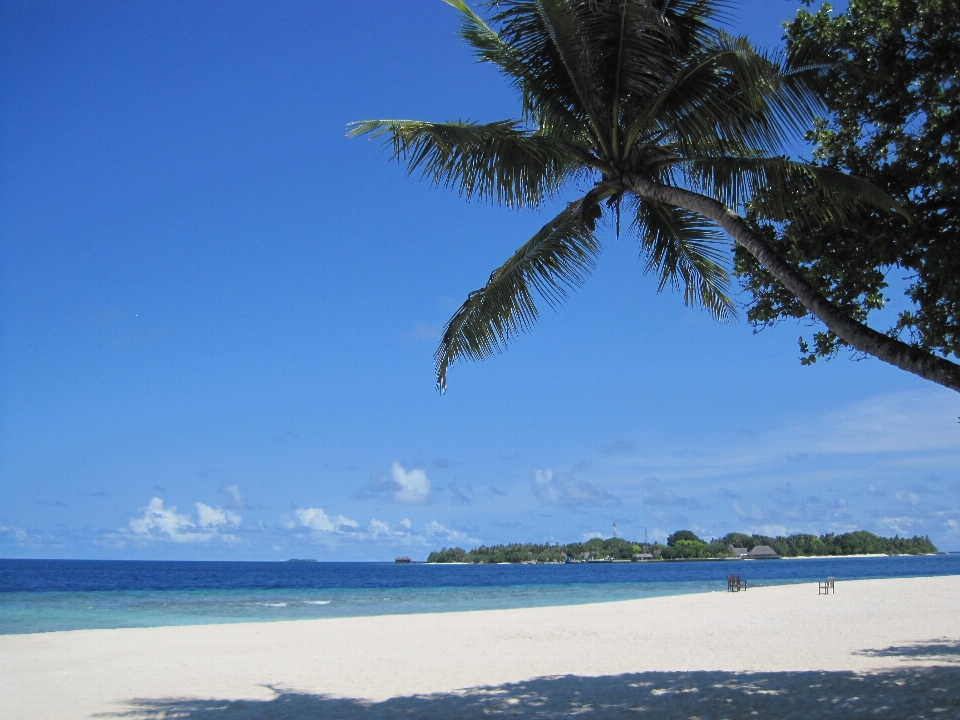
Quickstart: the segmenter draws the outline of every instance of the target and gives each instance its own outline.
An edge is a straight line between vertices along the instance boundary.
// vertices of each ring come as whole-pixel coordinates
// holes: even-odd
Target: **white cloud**
[[[781,524],[764,524],[766,525],[755,526],[751,528],[751,533],[763,535],[770,537],[787,536],[789,533],[787,527]]]
[[[224,486],[222,490],[230,499],[230,505],[234,508],[241,508],[246,507],[246,501],[239,489],[239,485],[233,484]]]
[[[241,522],[241,516],[229,510],[225,510],[219,507],[215,508],[207,505],[201,502],[197,502],[196,505],[198,513],[198,524],[202,527],[208,527],[227,524],[228,523],[237,528]]]
[[[602,539],[604,535],[600,532],[590,532],[586,533],[583,533],[582,536],[584,540],[597,539]]]
[[[427,475],[423,469],[416,469],[406,470],[399,461],[392,463],[390,477],[380,475],[372,479],[353,493],[355,499],[364,500],[376,498],[389,498],[394,502],[404,504],[422,504],[430,502],[432,494],[432,487]]]
[[[778,421],[766,427],[740,427],[737,420],[694,443],[646,443],[630,454],[605,456],[597,471],[605,474],[603,484],[632,507],[642,507],[643,521],[674,529],[698,522],[715,527],[720,508],[730,508],[717,531],[747,531],[767,523],[816,534],[865,528],[883,535],[928,534],[935,543],[952,549],[957,543],[942,520],[933,520],[935,508],[960,510],[956,469],[960,464],[960,398],[948,391],[930,388],[908,393],[888,394]],[[546,504],[558,504],[561,497],[556,489],[560,475],[557,471],[549,484],[531,479],[530,487]],[[652,476],[661,478],[665,492],[654,492],[641,479]],[[901,515],[913,516],[912,524],[903,523]],[[719,487],[730,489],[717,496]]]
[[[385,535],[390,535],[390,527],[388,523],[375,519],[371,519],[369,525],[370,531],[375,537],[382,534]]]
[[[950,470],[955,467],[960,449],[960,434],[955,430],[960,409],[956,394],[947,390],[928,390],[916,392],[883,395],[824,414],[816,418],[784,425],[733,443],[725,441],[702,447],[694,454],[678,448],[626,457],[610,457],[609,465],[634,467],[650,474],[689,479],[714,477],[778,467],[785,462],[842,462],[842,458],[872,456],[874,461],[889,467],[898,462],[914,470],[922,466],[932,472]],[[849,477],[849,470],[838,471],[841,476]]]
[[[179,543],[204,542],[217,538],[225,542],[235,542],[239,539],[232,534],[220,532],[219,526],[239,528],[242,518],[234,512],[218,507],[213,507],[201,502],[196,502],[197,514],[196,520],[191,515],[178,513],[175,506],[165,507],[162,499],[155,496],[143,510],[143,514],[130,520],[128,528],[122,529],[118,535],[107,535],[107,539],[122,546],[124,536],[132,536],[141,541],[147,540],[170,541]]]
[[[559,500],[559,494],[556,488],[552,486],[553,476],[553,472],[549,469],[542,471],[538,469],[534,474],[534,484],[537,489],[537,493],[543,500],[547,502]]]
[[[960,433],[955,432],[956,417],[960,409],[955,392],[944,390],[927,390],[915,392],[881,395],[828,413],[812,422],[807,422],[770,433],[760,439],[760,444],[779,452],[825,454],[831,455],[908,452],[947,451],[960,450]]]
[[[141,539],[149,539],[170,540],[176,542],[207,542],[214,536],[215,532],[195,532],[190,529],[197,525],[189,516],[177,513],[175,506],[165,508],[162,500],[157,497],[153,497],[141,516],[130,520],[129,525],[131,531]]]
[[[732,507],[740,519],[762,520],[764,517],[764,513],[756,504],[752,504],[749,510],[744,510],[739,503],[734,503]]]
[[[322,508],[300,508],[295,511],[294,515],[301,526],[309,528],[313,530],[325,532],[341,532],[343,527],[355,528],[359,527],[359,523],[353,520],[340,515],[330,518]],[[290,527],[289,522],[286,526]],[[293,527],[297,526],[294,522]]]
[[[410,504],[417,504],[426,502],[430,496],[431,488],[429,480],[424,470],[416,468],[407,472],[399,462],[393,462],[391,472],[393,481],[401,487],[393,494],[393,498],[396,502]]]
[[[28,532],[23,528],[11,528],[4,525],[0,525],[0,533],[8,533],[12,535],[18,543],[23,543],[28,537]]]
[[[914,519],[910,517],[885,517],[880,520],[880,524],[891,529],[899,535],[905,535],[909,534],[909,527],[914,523]]]
[[[413,526],[412,525],[411,521],[407,518],[403,518],[400,522],[399,524],[408,529],[409,529]]]
[[[912,505],[916,505],[919,503],[920,499],[918,494],[910,492],[897,492],[895,496],[898,501],[902,502],[907,502]]]
[[[620,499],[608,492],[597,484],[573,478],[569,476],[555,476],[552,470],[535,470],[532,480],[532,488],[534,493],[544,504],[569,507],[581,507],[585,505],[620,505]]]
[[[960,450],[960,434],[955,431],[957,414],[960,407],[955,393],[947,390],[928,390],[919,392],[885,395],[868,400],[827,416],[820,424],[819,442],[814,441],[817,450],[829,452],[848,453],[944,450]]]
[[[426,531],[429,536],[444,536],[446,540],[457,541],[461,541],[465,543],[471,543],[475,544],[480,543],[478,539],[470,537],[465,533],[448,528],[444,526],[436,521],[432,521],[426,527]]]

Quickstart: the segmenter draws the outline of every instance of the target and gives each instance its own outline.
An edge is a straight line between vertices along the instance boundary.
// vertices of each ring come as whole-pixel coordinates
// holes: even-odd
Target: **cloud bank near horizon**
[[[256,555],[318,550],[347,557],[366,557],[399,549],[422,554],[441,546],[528,541],[568,542],[580,537],[609,535],[615,519],[623,536],[661,541],[676,529],[690,529],[705,537],[718,537],[733,530],[771,535],[810,532],[817,534],[864,529],[887,535],[928,535],[943,549],[960,549],[960,425],[955,430],[957,403],[941,392],[884,395],[801,422],[789,423],[727,443],[703,442],[698,448],[652,447],[638,436],[600,443],[592,457],[572,457],[567,464],[527,469],[517,463],[512,477],[468,468],[458,461],[434,462],[432,468],[442,479],[436,487],[423,468],[395,461],[368,481],[317,504],[295,504],[287,511],[270,511],[261,495],[251,504],[236,482],[219,486],[227,501],[223,506],[194,500],[189,513],[156,494],[117,530],[104,530],[89,541],[93,546],[121,552],[155,551],[176,554],[175,548],[205,548],[204,552]],[[16,550],[64,547],[69,540],[51,530],[0,517],[0,547]],[[68,513],[71,504],[53,496],[41,505]],[[84,502],[107,502],[109,494],[80,490]]]

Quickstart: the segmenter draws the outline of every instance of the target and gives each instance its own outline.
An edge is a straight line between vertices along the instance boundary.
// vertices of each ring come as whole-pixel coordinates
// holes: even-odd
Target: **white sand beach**
[[[655,717],[659,718],[822,717],[960,718],[960,576],[838,582],[834,596],[818,596],[816,583],[579,606],[285,622],[62,632],[0,636],[0,719],[13,720],[90,717],[267,718],[485,717],[493,713],[511,717]]]

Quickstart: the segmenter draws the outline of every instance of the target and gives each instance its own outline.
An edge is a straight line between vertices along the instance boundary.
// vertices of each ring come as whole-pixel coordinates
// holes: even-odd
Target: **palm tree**
[[[518,91],[522,101],[521,119],[489,123],[376,120],[353,123],[351,134],[386,138],[394,156],[438,185],[454,187],[463,194],[513,206],[535,207],[571,186],[590,188],[545,225],[492,274],[484,287],[472,292],[447,325],[435,356],[438,389],[445,390],[448,367],[457,360],[489,358],[537,320],[536,293],[552,307],[585,279],[601,249],[596,222],[605,217],[620,233],[621,216],[638,235],[647,270],[657,274],[660,291],[669,284],[682,290],[685,303],[701,306],[721,321],[736,315],[727,290],[730,238],[749,252],[833,332],[857,350],[960,392],[960,366],[875,331],[835,308],[746,224],[734,208],[757,207],[769,220],[786,219],[793,198],[801,194],[808,222],[849,213],[865,205],[898,212],[895,201],[868,183],[838,172],[785,159],[785,140],[806,126],[820,107],[817,85],[823,69],[814,46],[794,47],[787,58],[762,53],[711,25],[726,4],[721,0],[488,0],[489,24],[461,0],[444,0],[461,13],[461,35],[482,61],[494,64]]]

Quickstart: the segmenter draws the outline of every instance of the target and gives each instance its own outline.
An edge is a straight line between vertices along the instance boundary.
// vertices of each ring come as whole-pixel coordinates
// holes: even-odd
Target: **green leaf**
[[[393,158],[406,163],[408,172],[421,171],[423,176],[439,186],[455,188],[468,198],[476,197],[511,206],[536,206],[557,189],[567,177],[580,168],[581,162],[578,155],[565,144],[548,137],[524,131],[517,121],[503,121],[481,125],[468,122],[436,123],[408,120],[369,120],[350,124],[349,136],[386,137],[393,150]]]
[[[577,288],[592,268],[600,247],[592,230],[580,220],[580,201],[571,204],[515,252],[503,265],[493,272],[485,286],[470,293],[467,299],[448,323],[435,355],[437,386],[444,393],[448,368],[457,360],[481,360],[502,351],[511,338],[530,329],[538,318],[535,292],[553,308],[563,300],[569,290]]]
[[[837,219],[851,219],[865,208],[896,212],[909,219],[903,207],[885,192],[864,179],[826,167],[815,166],[782,158],[761,157],[759,153],[752,157],[695,158],[681,163],[688,182],[698,191],[709,195],[734,208],[750,205],[761,217],[778,222],[793,220],[803,225],[811,226]]]
[[[640,233],[642,254],[646,259],[646,272],[658,275],[658,292],[669,284],[682,292],[685,304],[704,308],[718,320],[727,321],[736,317],[737,313],[728,292],[729,274],[723,265],[730,243],[726,236],[712,223],[696,214],[681,208],[654,201],[643,200],[636,204],[635,226]]]

